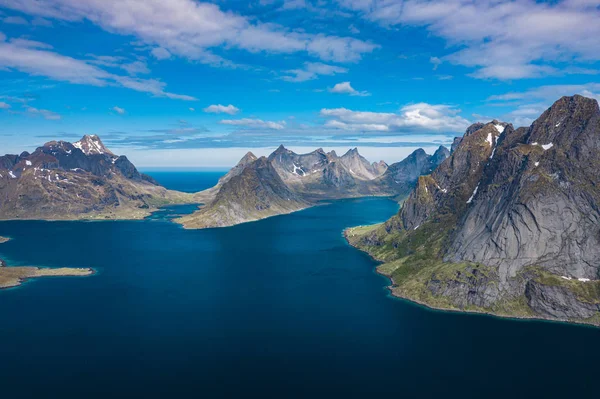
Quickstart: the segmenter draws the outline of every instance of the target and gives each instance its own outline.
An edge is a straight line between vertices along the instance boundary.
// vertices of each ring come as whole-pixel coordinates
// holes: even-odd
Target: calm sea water
[[[0,253],[13,265],[93,267],[99,272],[91,277],[38,279],[15,289],[0,291],[0,397],[5,398],[102,398],[275,397],[279,398],[360,397],[389,394],[402,398],[596,397],[600,354],[600,330],[556,323],[499,319],[487,316],[456,314],[433,311],[388,296],[385,287],[389,281],[373,272],[375,263],[364,254],[346,245],[341,233],[345,227],[382,221],[397,211],[397,205],[385,199],[360,199],[343,201],[232,228],[188,231],[168,221],[169,215],[192,211],[193,207],[170,208],[145,221],[121,222],[0,222],[0,233],[15,239],[0,246]],[[175,188],[203,189],[210,177],[196,181],[194,173],[176,176],[157,176],[158,180]]]

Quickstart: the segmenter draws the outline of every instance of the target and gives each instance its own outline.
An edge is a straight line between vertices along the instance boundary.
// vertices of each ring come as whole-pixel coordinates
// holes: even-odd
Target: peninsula
[[[3,289],[18,286],[27,279],[43,277],[72,276],[85,276],[93,274],[93,270],[89,268],[55,268],[21,267],[8,267],[4,261],[5,260],[0,259],[0,289]],[[5,243],[11,239],[4,237],[0,237],[0,244]]]

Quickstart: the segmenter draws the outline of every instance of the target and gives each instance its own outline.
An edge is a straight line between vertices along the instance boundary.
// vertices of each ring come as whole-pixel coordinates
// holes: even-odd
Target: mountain
[[[146,215],[160,205],[170,203],[191,202],[192,198],[187,194],[166,190],[150,177],[139,172],[133,164],[124,156],[116,155],[106,148],[98,136],[86,136],[74,143],[63,141],[51,141],[38,148],[32,153],[24,152],[19,155],[8,155],[0,156],[0,219],[69,219],[92,218],[138,218]]]
[[[393,187],[394,191],[401,194],[410,192],[418,180],[419,176],[429,174],[447,158],[451,155],[446,147],[440,146],[433,155],[427,155],[423,149],[417,149],[402,161],[392,164],[385,172],[381,178],[386,186]]]
[[[308,207],[309,203],[300,198],[288,188],[279,175],[270,161],[265,156],[246,164],[238,165],[229,173],[229,177],[222,183],[214,199],[206,206],[191,215],[185,216],[178,221],[188,228],[223,227],[265,218],[270,216],[289,213]]]
[[[268,158],[257,158],[250,152],[213,187],[195,195],[195,199],[206,204],[198,212],[177,220],[189,228],[223,227],[302,209],[313,205],[320,200],[325,200],[377,195],[382,196],[405,196],[414,185],[419,175],[424,172],[429,173],[432,168],[448,156],[448,150],[442,147],[431,157],[422,150],[418,153],[424,161],[415,166],[411,160],[389,166],[384,162],[370,163],[354,148],[340,157],[333,151],[326,153],[321,148],[306,154],[297,154],[281,145]],[[388,174],[390,170],[394,171],[395,180]]]
[[[600,325],[600,178],[596,172],[600,166],[600,108],[595,100],[579,96],[560,98],[528,128],[515,129],[510,125],[497,122],[472,126],[458,142],[449,158],[430,175],[422,176],[397,215],[382,225],[350,229],[345,233],[351,243],[385,262],[379,270],[393,279],[393,293],[436,307],[491,313],[510,316],[556,319]]]

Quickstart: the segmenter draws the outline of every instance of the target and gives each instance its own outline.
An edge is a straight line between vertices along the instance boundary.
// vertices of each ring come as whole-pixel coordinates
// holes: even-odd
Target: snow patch
[[[494,126],[499,133],[502,134],[504,132],[505,128],[505,126],[498,124],[494,124]]]
[[[540,163],[539,162],[535,162],[535,165],[534,163],[535,167],[539,166]]]
[[[547,143],[549,144],[541,145],[544,150],[547,150],[553,147],[553,143]]]
[[[297,166],[294,162],[293,164],[293,168],[294,167],[293,173],[301,177],[304,177],[306,174],[302,168]],[[301,171],[302,173],[301,175],[297,173],[297,171]]]
[[[557,128],[560,126],[561,122],[559,122],[554,126]]]
[[[578,278],[578,281],[583,282],[588,282],[591,280],[587,278]]]
[[[477,193],[479,185],[479,183],[474,190],[471,197],[470,197],[466,203],[469,204],[471,203]]]
[[[13,171],[9,171],[9,176],[14,179],[15,178],[16,178],[18,177],[14,175]]]
[[[31,161],[27,160],[26,161],[26,165],[31,166],[32,166],[32,165]]]
[[[492,148],[493,144],[494,146],[493,141],[494,137],[493,137],[492,133],[488,133],[487,139],[486,140]]]
[[[566,280],[572,280],[572,278],[570,277],[564,276],[562,276],[560,277]]]
[[[415,226],[413,230],[415,230],[419,228],[420,226],[421,225],[417,225],[416,228]]]

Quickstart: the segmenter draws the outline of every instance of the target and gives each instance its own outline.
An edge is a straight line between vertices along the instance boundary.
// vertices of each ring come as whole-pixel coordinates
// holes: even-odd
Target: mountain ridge
[[[202,200],[205,205],[194,213],[176,220],[187,228],[224,227],[299,210],[316,205],[318,201],[366,196],[378,196],[403,197],[414,184],[418,175],[430,171],[431,167],[437,166],[450,152],[442,146],[432,155],[428,155],[422,150],[417,150],[421,163],[411,162],[410,158],[389,166],[383,161],[371,163],[361,156],[356,147],[339,156],[333,151],[327,153],[321,148],[305,154],[297,154],[281,145],[267,157],[257,158],[250,152],[213,187],[195,195],[196,199]],[[240,175],[244,175],[244,179],[235,179]],[[263,181],[270,177],[271,182]],[[245,172],[253,169],[253,173]]]
[[[117,156],[106,148],[98,136],[85,135],[82,139],[74,143],[63,141],[50,141],[39,147],[32,153],[24,152],[19,155],[9,154],[0,157],[0,219],[44,219],[48,220],[69,219],[119,219],[142,218],[160,206],[172,203],[192,203],[193,199],[191,195],[166,189],[158,184],[152,177],[139,172],[126,156]]]

